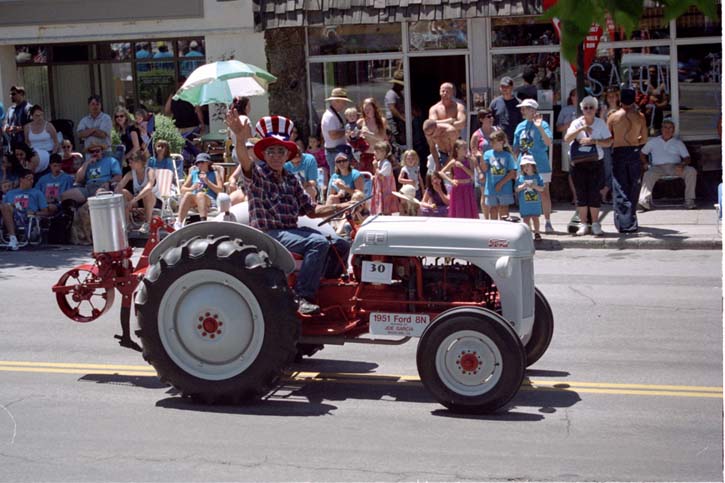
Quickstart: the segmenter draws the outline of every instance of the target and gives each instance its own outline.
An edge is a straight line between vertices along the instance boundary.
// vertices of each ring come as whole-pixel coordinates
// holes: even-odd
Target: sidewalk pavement
[[[574,205],[559,203],[554,205],[551,220],[556,233],[552,234],[543,233],[545,218],[541,217],[542,242],[536,242],[536,248],[543,250],[556,250],[564,248],[648,249],[722,249],[722,236],[716,210],[710,204],[698,203],[698,209],[688,210],[681,208],[661,208],[637,214],[639,231],[633,234],[619,234],[614,226],[612,205],[603,205],[600,215],[600,222],[605,235],[598,237],[587,235],[579,237],[567,233],[567,226],[575,210]]]

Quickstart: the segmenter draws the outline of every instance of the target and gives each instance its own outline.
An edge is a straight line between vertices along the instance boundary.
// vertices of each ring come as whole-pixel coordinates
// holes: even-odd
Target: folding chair
[[[170,202],[176,196],[172,192],[172,185],[176,174],[174,170],[164,169],[156,169],[156,185],[162,200],[162,207],[160,211],[161,218],[169,223],[173,221],[175,215]]]

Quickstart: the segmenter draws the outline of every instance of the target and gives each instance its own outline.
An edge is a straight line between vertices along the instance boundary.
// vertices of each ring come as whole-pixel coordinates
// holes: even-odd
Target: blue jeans
[[[636,213],[640,190],[641,164],[639,155],[640,147],[619,147],[613,149],[612,156],[613,176],[612,181],[615,228],[621,233],[638,231],[638,224]]]
[[[322,277],[331,278],[336,277],[342,269],[336,255],[330,251],[330,246],[334,245],[343,262],[347,261],[350,248],[350,243],[335,235],[329,240],[322,234],[309,227],[301,227],[299,228],[266,230],[267,234],[278,241],[290,251],[303,256],[303,262],[298,274],[294,289],[297,295],[311,301],[315,298]]]
[[[613,174],[612,159],[612,147],[603,148],[604,155],[603,159],[604,175],[604,184],[611,192],[612,188],[612,178]]]

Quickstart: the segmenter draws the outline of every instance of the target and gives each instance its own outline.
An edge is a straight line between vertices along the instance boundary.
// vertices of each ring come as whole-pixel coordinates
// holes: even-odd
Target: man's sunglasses
[[[102,153],[102,150],[100,149],[92,149],[87,151],[91,154],[98,154]]]

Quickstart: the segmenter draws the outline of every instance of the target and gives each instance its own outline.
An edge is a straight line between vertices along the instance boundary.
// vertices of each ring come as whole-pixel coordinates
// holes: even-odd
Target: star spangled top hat
[[[258,159],[265,160],[265,151],[269,146],[278,145],[284,147],[289,151],[288,160],[294,158],[298,152],[298,148],[296,144],[289,140],[293,127],[292,121],[285,117],[275,115],[271,116],[265,116],[258,121],[255,128],[258,137],[261,138],[254,146],[254,152]]]

